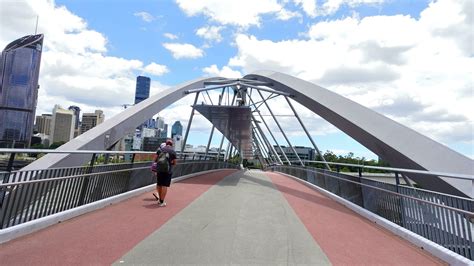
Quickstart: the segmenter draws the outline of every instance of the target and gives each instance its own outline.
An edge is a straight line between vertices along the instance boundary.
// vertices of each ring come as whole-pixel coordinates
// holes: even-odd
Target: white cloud
[[[289,20],[293,18],[302,18],[302,16],[299,12],[286,10],[287,9],[282,9],[276,14],[278,19],[281,20],[285,21]]]
[[[183,43],[164,43],[163,45],[166,49],[170,51],[175,59],[179,59],[186,58],[193,59],[202,57],[204,54],[203,50],[198,48],[191,44]]]
[[[240,78],[243,76],[242,75],[239,71],[233,70],[229,67],[228,66],[224,66],[220,71],[217,66],[218,65],[213,64],[213,65],[204,68],[203,71],[205,73],[210,76],[224,77],[227,78]]]
[[[474,110],[472,106],[474,77],[474,59],[472,51],[472,23],[469,6],[465,1],[439,1],[431,3],[421,14],[420,19],[400,15],[366,17],[361,19],[349,18],[319,22],[311,26],[308,32],[309,39],[303,40],[298,39],[279,41],[260,39],[252,35],[238,34],[235,38],[235,45],[238,50],[237,54],[229,60],[228,66],[242,68],[242,73],[249,73],[261,69],[275,70],[297,76],[324,86],[357,102],[374,109],[441,142],[464,141],[472,140],[473,132]],[[455,127],[458,133],[454,135],[450,127]],[[356,4],[360,2],[353,1],[349,3]],[[390,98],[393,102],[387,103]],[[412,101],[406,99],[417,99]]]
[[[136,75],[142,71],[159,73],[159,71],[163,72],[166,67],[153,63],[146,66],[138,60],[116,57],[107,55],[107,38],[102,34],[89,28],[85,20],[71,12],[63,6],[56,6],[53,1],[41,0],[26,0],[24,1],[10,1],[0,7],[0,26],[2,34],[0,36],[0,47],[4,47],[8,43],[18,38],[31,33],[37,14],[40,18],[38,28],[38,32],[45,35],[39,81],[40,86],[36,114],[50,113],[55,104],[59,104],[66,108],[71,105],[77,105],[85,112],[92,112],[96,109],[104,110],[106,118],[110,118],[122,110],[121,104],[133,102],[134,96]]]
[[[194,16],[202,14],[208,17],[213,21],[217,22],[224,25],[228,24],[246,28],[250,26],[259,26],[261,22],[261,16],[267,14],[278,14],[284,7],[276,0],[230,0],[226,1],[212,0],[204,0],[200,1],[188,0],[177,0],[179,7],[189,16]]]
[[[473,43],[474,35],[473,1],[465,0],[455,0],[456,5],[448,1],[439,1],[435,3],[431,3],[429,7],[421,13],[420,23],[427,29],[428,29],[433,36],[444,39],[451,39],[464,52],[466,56],[474,56],[474,47]],[[444,19],[439,19],[441,17]]]
[[[151,14],[147,12],[142,11],[140,12],[136,12],[135,11],[134,16],[139,17],[144,21],[149,23],[153,21],[154,20],[156,19],[151,15]]]
[[[306,14],[311,17],[315,17],[316,15],[316,4],[317,6],[316,0],[293,0],[296,5],[300,5]]]
[[[157,64],[153,62],[148,65],[144,67],[144,71],[147,73],[157,76],[160,76],[164,74],[169,72],[169,69],[164,65]]]
[[[294,18],[303,18],[299,12],[287,8],[289,0],[257,0],[228,0],[224,1],[214,0],[203,0],[199,1],[191,0],[176,0],[179,7],[189,16],[203,15],[207,17],[212,21],[224,25],[234,25],[245,29],[251,26],[260,26],[262,22],[262,17],[266,15],[272,15],[280,20],[288,20]],[[353,8],[362,5],[376,5],[381,4],[387,0],[331,0],[321,1],[321,5],[318,7],[318,1],[314,0],[293,0],[293,3],[301,8],[307,16],[313,18],[319,15],[325,16],[335,14],[343,5]]]
[[[317,10],[318,15],[331,15],[337,12],[343,5],[347,5],[351,7],[354,7],[362,5],[375,5],[384,3],[387,0],[328,0],[323,3],[323,4],[320,10],[319,11]],[[305,3],[308,7],[310,5],[309,4],[304,2],[303,7],[304,9],[304,5]]]
[[[196,32],[196,35],[209,41],[212,41],[217,43],[222,41],[222,37],[220,33],[220,31],[225,27],[217,26],[205,26],[207,27],[203,27],[199,28]]]
[[[164,33],[163,36],[168,39],[173,40],[179,39],[178,38],[178,36],[174,34],[170,33]]]

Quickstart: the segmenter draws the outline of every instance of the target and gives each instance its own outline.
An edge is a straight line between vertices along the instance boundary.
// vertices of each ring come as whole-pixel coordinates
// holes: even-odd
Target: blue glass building
[[[136,80],[136,86],[135,99],[134,104],[137,104],[146,99],[149,98],[150,87],[150,83],[151,81],[149,77],[142,76],[138,76]],[[139,126],[138,129],[140,129],[144,127],[149,128],[151,127],[150,122],[151,124],[151,119],[146,120],[148,121],[144,121],[144,123]]]
[[[168,124],[164,124],[163,128],[160,132],[160,138],[167,138],[168,134]]]
[[[136,86],[135,99],[134,103],[136,104],[148,98],[149,97],[150,89],[150,78],[148,77],[142,76],[138,76],[136,82]]]
[[[42,50],[43,38],[42,34],[30,35],[17,39],[6,46],[1,55],[0,68],[0,147],[9,147],[24,148],[29,147],[33,130],[38,92],[38,80]]]
[[[179,122],[181,121],[175,121],[175,122],[172,127],[171,131],[171,135],[172,139],[175,135],[179,135],[182,136],[183,127],[181,123]]]

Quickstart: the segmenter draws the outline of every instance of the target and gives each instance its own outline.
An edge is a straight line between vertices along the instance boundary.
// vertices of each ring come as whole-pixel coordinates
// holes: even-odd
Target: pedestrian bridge
[[[473,233],[474,229],[474,181],[472,160],[368,108],[309,82],[279,72],[259,71],[239,79],[205,78],[187,82],[151,97],[128,109],[54,150],[32,150],[0,149],[0,162],[6,165],[6,172],[0,172],[0,244],[0,263],[5,264],[190,264],[409,264],[472,264],[474,257]],[[173,172],[174,182],[167,197],[168,207],[159,208],[151,193],[154,188],[155,179],[150,171],[152,152],[136,151],[115,151],[126,135],[132,136],[143,122],[188,95],[194,95],[192,109],[178,154],[179,162]],[[328,122],[390,164],[389,168],[327,162],[298,112],[305,108]],[[204,154],[188,154],[185,149],[195,112],[200,112],[212,125]],[[304,158],[292,143],[290,135],[285,133],[291,123],[280,123],[279,118],[293,116],[314,150],[313,158]],[[387,172],[394,184],[384,183],[368,178],[367,169]],[[41,154],[40,158],[19,170],[15,159],[21,154]],[[222,136],[216,154],[208,152],[216,130]],[[244,160],[253,160],[260,170],[246,170],[243,166]],[[272,104],[283,109],[291,114],[278,114]],[[350,172],[340,172],[343,166]],[[228,148],[222,148],[226,139]]]
[[[0,245],[0,257],[3,265],[97,265],[114,264],[118,265],[197,264],[238,264],[293,265],[298,264],[321,265],[437,265],[445,262],[327,196],[323,193],[280,173],[255,170],[236,170],[228,169],[204,173],[172,184],[167,201],[168,207],[159,207],[152,195],[149,187],[136,195],[127,199]]]
[[[167,197],[168,206],[160,208],[151,193],[155,187],[149,161],[119,162],[103,161],[107,164],[28,171],[14,171],[4,173],[4,183],[0,185],[2,193],[0,259],[3,265],[60,264],[72,265],[111,264],[285,264],[289,265],[302,264],[320,265],[326,264],[401,265],[472,264],[473,223],[472,200],[404,186],[387,184],[365,178],[362,165],[357,176],[306,166],[270,166],[265,171],[242,169],[235,164],[203,158],[188,158],[179,162],[175,170],[173,182]]]

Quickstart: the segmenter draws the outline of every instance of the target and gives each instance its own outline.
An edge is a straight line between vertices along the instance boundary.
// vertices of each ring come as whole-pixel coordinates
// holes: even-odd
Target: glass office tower
[[[149,98],[150,86],[151,81],[149,77],[142,76],[138,76],[136,80],[136,86],[135,99],[134,104],[137,104],[146,99]],[[149,128],[151,123],[151,119],[149,119],[145,121],[141,125],[136,128],[140,130],[145,127]]]
[[[138,76],[136,82],[136,87],[135,100],[134,104],[136,104],[148,98],[149,97],[150,89],[150,78],[148,77],[142,76]]]
[[[181,123],[179,122],[181,121],[175,121],[175,122],[172,127],[171,133],[171,137],[174,138],[175,135],[179,135],[182,136],[183,127]]]
[[[36,108],[38,91],[38,78],[41,58],[43,39],[43,34],[25,36],[16,40],[6,46],[1,55],[0,68],[0,147],[7,148],[27,148],[30,144],[32,134]]]

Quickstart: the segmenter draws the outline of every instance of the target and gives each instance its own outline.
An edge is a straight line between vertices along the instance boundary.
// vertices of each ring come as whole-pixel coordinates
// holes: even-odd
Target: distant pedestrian
[[[168,187],[170,187],[172,174],[172,169],[176,162],[176,154],[174,150],[172,140],[167,140],[166,142],[161,144],[159,149],[157,150],[155,162],[156,162],[157,191],[158,194],[152,193],[159,203],[159,206],[164,207],[167,205],[165,199],[167,192]]]

